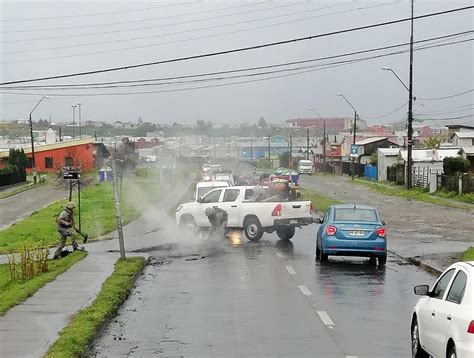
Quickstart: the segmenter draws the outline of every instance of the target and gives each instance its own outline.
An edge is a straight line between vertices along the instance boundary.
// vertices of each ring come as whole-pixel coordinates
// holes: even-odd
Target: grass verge
[[[0,316],[6,313],[9,309],[25,300],[46,284],[52,281],[59,275],[64,272],[87,255],[87,252],[77,251],[60,260],[49,260],[48,265],[49,271],[41,274],[31,279],[21,282],[11,282],[9,268],[8,264],[4,264],[0,265]]]
[[[45,356],[46,358],[61,357],[83,357],[99,331],[107,321],[117,313],[119,308],[131,291],[135,278],[143,269],[145,265],[145,259],[142,257],[136,257],[123,260],[117,260],[114,271],[108,279],[103,284],[100,292],[90,306],[81,310],[76,314],[65,328],[60,332],[58,340],[50,347]]]
[[[305,188],[300,188],[300,191],[302,195],[301,199],[305,200],[309,200],[312,202],[313,206],[317,211],[322,212],[324,213],[327,209],[328,207],[332,205],[340,204],[343,202],[338,201],[338,200],[326,197],[323,196],[309,189]]]
[[[17,251],[24,243],[28,246],[34,246],[44,242],[45,245],[50,246],[57,244],[60,235],[57,233],[55,221],[57,216],[67,201],[63,200],[54,203],[42,210],[33,212],[30,216],[16,223],[4,230],[0,231],[0,253],[7,253]],[[104,234],[113,230],[116,228],[115,213],[112,184],[107,182],[93,185],[85,189],[81,194],[81,214],[82,230],[86,232],[92,237]],[[139,211],[131,205],[122,205],[122,218],[124,222],[129,222],[139,216]],[[75,221],[78,222],[77,209],[75,211]]]
[[[470,248],[464,252],[463,256],[463,260],[466,261],[474,261],[474,247],[472,247]]]
[[[407,189],[389,184],[373,182],[365,179],[357,179],[353,180],[355,184],[362,185],[382,194],[386,195],[402,197],[411,200],[415,200],[436,205],[464,209],[473,210],[474,206],[471,204],[455,200],[455,198],[449,199],[430,194],[424,190],[416,189],[407,190]]]

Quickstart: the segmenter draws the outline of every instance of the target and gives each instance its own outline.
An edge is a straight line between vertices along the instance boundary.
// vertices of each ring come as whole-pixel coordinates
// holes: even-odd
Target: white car
[[[411,326],[412,346],[412,357],[416,358],[423,357],[470,358],[474,357],[474,261],[469,262],[458,262],[450,266],[437,280],[430,291],[428,284],[414,287],[415,294],[425,296],[420,298],[413,311]]]
[[[313,171],[313,164],[311,160],[300,160],[298,163],[298,172],[301,174],[309,174],[311,175]]]

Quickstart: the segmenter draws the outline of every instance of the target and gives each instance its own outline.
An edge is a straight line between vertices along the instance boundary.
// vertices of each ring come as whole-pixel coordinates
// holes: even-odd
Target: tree
[[[377,166],[378,164],[378,155],[377,151],[374,151],[371,156],[370,159],[370,164],[374,166]]]
[[[283,167],[288,168],[289,166],[289,157],[290,153],[289,152],[285,152],[279,155],[279,161],[280,167]]]
[[[422,148],[429,149],[438,149],[440,146],[442,142],[442,138],[435,136],[433,136],[428,138],[421,144]]]
[[[263,116],[261,117],[260,118],[258,122],[258,127],[262,129],[267,129],[268,127],[268,126]]]
[[[469,160],[463,158],[458,156],[459,157],[445,157],[443,160],[443,168],[444,174],[449,176],[453,175],[457,175],[468,172],[470,164]]]

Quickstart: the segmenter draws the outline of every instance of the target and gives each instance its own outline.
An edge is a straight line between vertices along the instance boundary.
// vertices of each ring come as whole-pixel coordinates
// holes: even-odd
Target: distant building
[[[322,133],[325,124],[327,134],[335,134],[337,133],[351,130],[352,124],[352,118],[342,117],[330,117],[326,118],[296,118],[285,121],[292,127],[297,127],[304,128],[313,127],[318,132]],[[357,124],[358,129],[362,129],[367,127],[366,120],[358,119]]]

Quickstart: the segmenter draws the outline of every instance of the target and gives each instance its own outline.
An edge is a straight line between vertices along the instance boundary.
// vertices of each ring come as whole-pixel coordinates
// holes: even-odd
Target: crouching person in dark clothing
[[[72,231],[74,224],[73,209],[75,208],[75,204],[71,202],[68,202],[64,210],[61,212],[56,220],[57,226],[57,230],[60,235],[60,241],[54,254],[53,258],[57,259],[61,257],[61,253],[66,244],[67,237],[71,236],[72,240],[72,244],[73,250],[78,250],[78,245]]]
[[[209,233],[209,237],[214,236],[220,236],[224,237],[228,220],[228,213],[224,210],[220,208],[216,207],[211,207],[205,209],[205,215],[207,216],[211,226]]]

